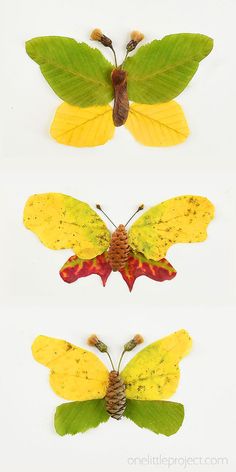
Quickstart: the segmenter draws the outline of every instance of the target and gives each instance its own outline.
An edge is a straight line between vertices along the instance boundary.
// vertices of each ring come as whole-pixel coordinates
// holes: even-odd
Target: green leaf
[[[104,105],[110,102],[113,98],[114,94],[110,76],[112,71],[113,67],[104,57],[98,49],[94,49],[83,43],[78,43],[73,39],[65,37],[53,36],[46,36],[32,39],[26,42],[26,51],[31,58],[40,65],[41,71],[47,81],[54,91],[61,99],[70,104],[85,107],[96,105]]]
[[[170,101],[181,93],[185,88],[194,75],[198,68],[199,62],[211,52],[213,45],[213,40],[207,36],[199,34],[192,34],[185,33],[166,36],[161,40],[155,40],[148,44],[140,48],[134,56],[127,59],[124,64],[124,68],[128,73],[128,93],[130,100],[140,103],[151,104]]]
[[[57,433],[62,436],[68,434],[74,435],[75,434],[84,432],[91,428],[95,428],[101,423],[108,421],[109,416],[105,408],[105,399],[95,399],[97,400],[83,401],[78,401],[61,404],[61,405],[57,407],[54,419],[54,423],[55,427]]]
[[[176,433],[182,424],[184,417],[184,407],[182,404],[168,401],[149,401],[131,400],[127,400],[127,405],[124,416],[130,419],[140,427],[149,429],[158,434],[162,434],[169,436]]]

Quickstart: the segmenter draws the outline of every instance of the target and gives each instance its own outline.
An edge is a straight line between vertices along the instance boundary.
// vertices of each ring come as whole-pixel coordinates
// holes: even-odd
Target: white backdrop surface
[[[4,12],[1,29],[2,68],[1,127],[2,140],[1,155],[1,268],[0,275],[1,305],[1,409],[1,446],[0,464],[5,472],[17,471],[31,472],[76,470],[123,471],[153,469],[163,471],[169,468],[175,472],[184,469],[184,458],[226,458],[228,463],[215,465],[216,471],[235,471],[235,450],[233,438],[235,431],[235,318],[236,314],[235,275],[235,218],[236,200],[235,177],[235,44],[234,37],[236,5],[233,0],[200,0],[194,3],[187,0],[108,1],[42,0],[1,1]],[[175,32],[203,32],[215,39],[215,50],[201,65],[190,85],[177,100],[184,108],[192,132],[186,143],[172,148],[161,149],[141,147],[124,129],[117,130],[116,137],[105,146],[83,150],[59,145],[49,137],[48,128],[59,101],[41,75],[38,66],[29,59],[24,50],[24,40],[43,35],[66,35],[86,42],[93,27],[99,27],[112,38],[121,58],[130,30],[141,29],[147,41]],[[52,420],[54,409],[62,401],[49,389],[47,369],[35,363],[31,357],[30,346],[37,333],[60,337],[84,347],[88,334],[97,332],[111,347],[117,358],[121,347],[135,332],[141,332],[148,343],[181,328],[188,329],[194,341],[193,352],[183,361],[180,386],[173,399],[185,404],[186,416],[182,429],[175,436],[168,438],[140,429],[127,420],[112,421],[82,435],[61,438],[54,433]],[[143,277],[137,280],[131,295],[119,274],[112,273],[104,290],[97,276],[91,276],[71,285],[64,284],[57,273],[71,251],[49,251],[22,225],[22,211],[26,200],[31,194],[50,191],[67,193],[92,205],[99,201],[116,222],[125,222],[138,204],[144,202],[146,208],[173,196],[190,193],[207,196],[216,205],[216,218],[209,226],[208,239],[204,244],[176,245],[169,250],[168,258],[179,273],[173,281],[160,284]],[[201,470],[212,470],[212,465],[204,464]],[[200,466],[188,465],[188,469],[199,470]],[[155,462],[168,458],[160,465]]]

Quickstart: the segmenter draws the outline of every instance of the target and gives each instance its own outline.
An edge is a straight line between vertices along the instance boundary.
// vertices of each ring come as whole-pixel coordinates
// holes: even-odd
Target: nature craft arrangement
[[[175,434],[181,426],[184,418],[184,406],[179,403],[164,401],[174,394],[178,386],[180,374],[178,364],[182,358],[188,354],[191,348],[191,339],[186,331],[181,330],[151,344],[139,352],[126,366],[120,373],[120,365],[125,352],[132,350],[144,340],[138,334],[130,341],[124,345],[122,353],[117,369],[115,368],[107,346],[94,335],[89,338],[88,343],[95,347],[101,352],[107,354],[110,360],[112,370],[110,372],[97,356],[90,352],[65,341],[43,336],[38,336],[33,343],[32,350],[33,355],[36,360],[50,369],[50,385],[57,395],[72,402],[60,405],[56,410],[54,422],[57,433],[61,435],[84,432],[90,428],[95,428],[101,423],[108,421],[109,417],[118,420],[125,416],[142,428],[146,428],[158,434],[169,436]]]
[[[199,62],[211,52],[213,45],[212,39],[205,35],[187,33],[170,35],[142,46],[134,52],[144,37],[142,33],[134,31],[127,44],[123,62],[119,66],[112,40],[97,29],[91,33],[91,39],[110,49],[114,57],[114,66],[98,50],[71,38],[55,36],[37,37],[26,42],[26,50],[29,56],[39,64],[42,74],[59,98],[64,101],[57,110],[50,131],[52,137],[62,144],[80,147],[102,145],[112,138],[116,127],[125,126],[138,142],[147,146],[170,146],[184,142],[190,132],[181,106],[172,100],[184,90],[198,69]],[[178,362],[190,352],[192,342],[188,333],[183,329],[149,345],[137,353],[121,372],[121,363],[126,352],[131,351],[143,342],[142,335],[137,335],[124,345],[117,368],[113,362],[107,345],[94,334],[88,340],[88,344],[107,356],[111,367],[111,372],[94,353],[65,341],[41,335],[35,339],[32,348],[33,358],[50,369],[50,385],[57,395],[70,402],[57,407],[54,420],[56,432],[60,435],[82,433],[107,421],[110,417],[119,420],[125,416],[140,427],[168,436],[175,434],[181,426],[184,418],[183,404],[167,401],[176,392],[180,375]],[[111,232],[95,210],[86,203],[60,193],[45,193],[31,196],[26,203],[24,211],[24,225],[35,234],[46,247],[55,250],[70,249],[74,252],[60,270],[61,279],[69,284],[83,277],[93,274],[99,275],[104,287],[112,271],[119,271],[131,292],[136,279],[143,275],[160,282],[173,279],[177,272],[166,258],[167,251],[173,244],[202,242],[206,239],[208,225],[214,216],[214,206],[206,197],[195,195],[182,195],[171,198],[144,211],[128,229],[127,227],[136,214],[145,209],[141,203],[126,224],[116,225],[98,203],[95,208],[106,217],[115,230]]]
[[[54,91],[64,102],[57,110],[50,131],[52,137],[62,144],[80,147],[102,145],[112,138],[116,127],[125,126],[137,141],[147,146],[171,146],[185,141],[189,134],[188,126],[181,106],[173,101],[186,87],[198,69],[199,63],[211,52],[213,45],[212,39],[202,34],[174,34],[152,42],[141,47],[133,56],[129,57],[144,37],[140,32],[133,32],[126,48],[126,53],[122,64],[118,66],[115,52],[111,39],[104,35],[100,30],[96,29],[91,33],[91,39],[99,42],[104,46],[110,48],[114,55],[115,65],[111,64],[97,48],[92,48],[85,43],[79,43],[71,38],[56,36],[37,37],[26,42],[26,50],[29,56],[40,65],[41,72]],[[114,99],[113,111],[109,104]],[[133,103],[129,104],[130,99]]]
[[[144,208],[142,204],[125,225],[121,224],[117,226],[112,235],[100,217],[89,205],[70,196],[57,193],[47,193],[31,196],[27,201],[24,212],[24,223],[26,227],[35,233],[46,247],[56,250],[63,249],[72,249],[74,253],[64,265],[60,271],[61,278],[68,283],[74,282],[78,279],[93,274],[97,274],[101,277],[104,287],[111,271],[119,271],[131,291],[137,277],[144,275],[156,281],[169,280],[176,276],[176,271],[165,258],[167,250],[174,244],[200,242],[205,240],[207,236],[206,229],[214,214],[214,208],[212,204],[207,198],[191,195],[179,196],[163,202],[147,211],[133,224],[127,233],[126,226],[135,215]],[[100,205],[96,207],[107,216],[103,211]]]

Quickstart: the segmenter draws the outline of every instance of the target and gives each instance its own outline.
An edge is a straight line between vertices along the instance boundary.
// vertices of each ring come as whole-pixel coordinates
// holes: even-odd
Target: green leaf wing
[[[168,401],[150,401],[128,400],[124,416],[128,418],[142,428],[146,428],[157,434],[162,434],[168,436],[175,434],[181,426],[184,418],[184,407],[182,404]]]
[[[128,73],[128,93],[130,100],[140,103],[151,104],[170,101],[180,94],[185,88],[196,72],[200,61],[206,57],[211,51],[213,47],[213,41],[210,37],[199,34],[182,33],[184,34],[175,34],[167,36],[160,40],[155,40],[148,44],[141,47],[133,57],[127,58],[124,64],[124,68]]]
[[[68,434],[74,435],[75,434],[84,432],[91,428],[96,428],[101,423],[108,421],[109,416],[105,408],[105,399],[95,399],[97,400],[82,401],[78,401],[61,404],[61,405],[57,407],[55,414],[54,421],[55,428],[57,433],[62,436]]]
[[[40,65],[41,71],[47,81],[54,91],[61,99],[70,104],[84,107],[108,104],[113,98],[113,90],[110,76],[112,71],[113,66],[104,57],[99,50],[90,47],[84,43],[78,43],[73,39],[65,37],[53,36],[46,36],[34,38],[26,42],[26,51],[31,58]]]

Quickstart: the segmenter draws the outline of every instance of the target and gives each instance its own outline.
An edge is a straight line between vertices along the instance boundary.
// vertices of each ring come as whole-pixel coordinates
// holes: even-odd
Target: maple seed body
[[[113,271],[118,271],[123,268],[124,268],[127,263],[130,253],[130,249],[128,241],[128,235],[124,225],[119,225],[112,235],[111,240],[110,246],[108,252],[108,260],[110,264]]]
[[[118,127],[123,125],[126,121],[128,117],[129,109],[129,102],[127,88],[127,72],[119,68],[117,68],[112,71],[111,77],[114,91],[113,121],[115,126]]]

